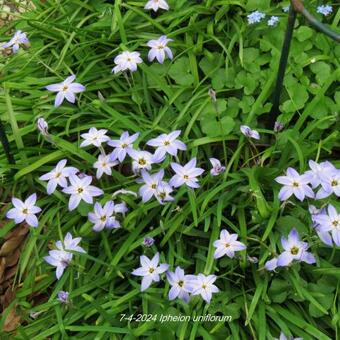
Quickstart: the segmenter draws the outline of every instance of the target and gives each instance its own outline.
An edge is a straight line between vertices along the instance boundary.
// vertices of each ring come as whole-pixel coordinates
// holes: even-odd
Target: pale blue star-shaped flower
[[[56,245],[57,249],[62,250],[69,251],[73,251],[82,253],[86,253],[86,252],[83,248],[78,245],[81,241],[81,237],[79,237],[73,238],[71,233],[69,232],[68,231],[63,241],[60,240],[56,242]]]
[[[156,196],[157,192],[157,190],[164,176],[164,171],[162,168],[158,173],[154,174],[149,174],[147,171],[143,170],[141,172],[142,180],[144,184],[139,190],[139,194],[142,198],[142,200],[144,203],[148,201],[154,196]]]
[[[168,1],[162,0],[148,0],[146,4],[144,8],[144,9],[151,10],[151,9],[155,12],[157,12],[159,8],[160,9],[169,10],[169,6],[167,2]]]
[[[195,157],[183,166],[179,164],[172,162],[171,164],[171,168],[177,173],[169,180],[169,185],[173,187],[179,187],[183,185],[187,185],[188,187],[195,188],[199,188],[199,186],[197,176],[200,176],[205,170],[201,168],[197,168],[196,165],[197,161]]]
[[[192,281],[196,279],[196,276],[192,275],[185,275],[184,270],[180,267],[176,267],[175,272],[170,272],[169,270],[166,274],[167,278],[168,281],[171,286],[171,288],[168,295],[169,299],[169,300],[173,300],[177,298],[178,298],[188,303],[190,299],[190,295],[189,295],[192,291],[193,287],[192,285]]]
[[[137,68],[138,64],[142,63],[143,61],[140,57],[140,53],[138,52],[133,52],[125,51],[117,55],[114,59],[114,61],[116,65],[112,70],[115,74],[125,71],[129,70],[133,72],[137,71]]]
[[[93,197],[99,196],[103,194],[103,190],[100,189],[94,186],[90,185],[92,181],[92,176],[85,176],[81,178],[75,175],[71,175],[69,178],[70,182],[70,185],[62,190],[65,193],[70,195],[68,207],[70,211],[74,210],[79,204],[82,200],[89,204],[93,204]]]
[[[314,193],[312,189],[308,185],[309,181],[309,177],[306,175],[299,175],[297,171],[289,166],[286,173],[286,176],[280,176],[274,179],[275,181],[283,185],[279,193],[279,198],[282,202],[286,200],[294,194],[300,201],[303,201],[306,196],[314,199]]]
[[[316,199],[322,199],[334,194],[338,197],[340,197],[340,170],[335,168],[334,169],[333,171],[329,171],[323,174],[323,175],[320,182],[321,183],[321,187],[317,193],[316,195]]]
[[[332,237],[328,231],[324,231],[316,220],[316,219],[319,215],[323,215],[327,214],[326,210],[325,208],[319,209],[312,205],[309,205],[309,210],[313,224],[313,226],[319,237],[321,241],[325,244],[329,246],[333,246],[333,242]]]
[[[222,229],[220,233],[220,239],[214,241],[213,245],[216,249],[214,254],[214,258],[217,259],[225,255],[231,258],[233,258],[235,254],[235,252],[240,251],[246,249],[246,245],[241,242],[237,241],[238,236],[235,232],[235,234],[230,234],[226,229]]]
[[[156,191],[156,195],[155,196],[159,203],[161,204],[165,204],[166,202],[170,202],[174,200],[174,198],[170,195],[173,191],[173,189],[167,182],[163,181],[161,181],[158,186]]]
[[[163,161],[165,157],[162,153],[157,151],[153,154],[147,151],[137,150],[132,149],[129,151],[129,155],[133,160],[132,165],[132,169],[135,174],[139,172],[144,169],[145,170],[150,171],[153,164],[155,164],[159,163]]]
[[[110,156],[111,160],[115,161],[117,158],[119,162],[123,162],[127,154],[132,150],[133,150],[133,143],[137,140],[139,136],[138,132],[130,136],[128,131],[124,131],[126,132],[123,132],[119,139],[120,140],[109,140],[108,145],[114,148],[114,149]]]
[[[91,127],[87,133],[85,133],[81,134],[82,139],[84,139],[80,145],[80,147],[85,147],[91,145],[93,145],[99,148],[101,147],[101,144],[110,141],[110,137],[105,134],[109,131],[106,129],[98,129],[94,127]]]
[[[73,258],[73,254],[63,250],[49,250],[49,255],[44,257],[44,260],[49,264],[55,267],[56,267],[56,277],[59,281],[64,271],[68,266]]]
[[[298,233],[296,229],[292,229],[287,238],[283,237],[281,239],[281,243],[284,250],[277,258],[277,267],[281,267],[290,265],[293,261],[304,262],[309,263],[307,264],[312,264],[316,262],[314,255],[307,251],[309,246],[307,242],[301,241]]]
[[[14,197],[12,199],[12,204],[15,206],[7,212],[6,217],[14,220],[16,224],[22,223],[24,221],[31,227],[38,227],[38,220],[36,216],[37,213],[41,212],[41,208],[36,205],[37,195],[34,193],[28,197],[24,202],[19,199]]]
[[[321,213],[314,216],[313,219],[319,226],[319,229],[321,233],[331,233],[334,242],[339,248],[340,246],[340,215],[337,211],[335,207],[333,205],[329,204],[327,209],[327,213]]]
[[[183,151],[186,150],[186,145],[182,142],[177,139],[181,132],[179,129],[168,134],[162,134],[156,138],[152,139],[149,140],[146,144],[153,147],[157,148],[157,150],[160,156],[162,156],[166,154],[167,153],[173,156],[177,156],[178,149]]]
[[[120,163],[117,161],[111,161],[111,159],[110,155],[106,155],[100,154],[98,157],[98,159],[93,165],[94,168],[97,169],[96,174],[96,178],[99,179],[101,178],[104,173],[110,176],[112,175],[112,167],[113,167]]]
[[[165,60],[167,56],[171,61],[173,58],[173,54],[171,50],[167,45],[170,42],[174,40],[172,39],[167,38],[167,36],[163,35],[158,39],[148,41],[147,46],[151,48],[148,54],[148,58],[150,62],[154,60],[156,58],[159,63],[163,64]]]
[[[313,160],[309,160],[309,164],[310,170],[309,170],[304,173],[305,177],[308,178],[309,181],[312,187],[313,188],[314,188],[318,187],[321,183],[321,182],[327,174],[331,174],[336,168],[329,162],[328,161],[324,162],[322,162],[319,164]]]
[[[213,292],[214,293],[220,292],[219,291],[218,287],[213,283],[216,281],[217,277],[214,275],[207,275],[207,276],[201,273],[191,280],[190,284],[192,287],[192,295],[201,295],[202,298],[208,303],[210,303],[212,296]]]
[[[76,98],[75,94],[83,92],[86,90],[85,86],[79,83],[74,83],[76,76],[72,75],[68,77],[62,82],[60,83],[53,84],[46,86],[46,89],[53,92],[57,92],[54,105],[55,107],[59,107],[63,102],[65,98],[69,103],[75,103]]]
[[[40,180],[44,181],[48,181],[47,186],[47,194],[50,195],[56,190],[57,186],[64,188],[68,186],[67,178],[71,175],[75,175],[79,170],[77,168],[73,167],[66,167],[67,159],[62,159],[64,160],[59,161],[55,168],[49,172],[39,177]]]
[[[140,261],[141,267],[138,268],[132,271],[132,275],[139,276],[143,277],[141,285],[141,292],[145,291],[153,282],[160,282],[160,275],[168,270],[169,265],[164,263],[159,264],[159,257],[161,256],[157,252],[151,260],[144,255],[140,256]]]
[[[73,238],[70,232],[68,232],[65,237],[63,241],[60,240],[56,242],[57,249],[49,251],[49,255],[44,257],[45,261],[56,268],[56,276],[59,281],[64,271],[70,263],[73,257],[73,253],[69,252],[72,251],[82,253],[87,253],[83,248],[79,246],[81,239],[80,237]]]
[[[12,47],[12,49],[13,53],[17,53],[21,44],[26,45],[30,44],[29,43],[29,41],[25,33],[20,30],[17,30],[14,35],[8,42],[1,45],[1,48],[7,48]]]
[[[115,228],[119,228],[120,224],[116,219],[114,215],[115,213],[115,205],[113,201],[107,201],[103,207],[99,202],[95,203],[94,207],[94,211],[89,213],[88,216],[89,221],[90,221],[94,224],[93,226],[93,230],[97,232],[101,231],[105,228],[110,229]]]

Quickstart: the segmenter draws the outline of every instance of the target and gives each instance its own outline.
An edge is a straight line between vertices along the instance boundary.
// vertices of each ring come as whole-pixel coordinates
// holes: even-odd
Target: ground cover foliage
[[[16,163],[10,166],[2,149],[0,153],[1,237],[5,237],[16,225],[5,217],[13,196],[24,199],[36,191],[38,198],[37,204],[41,209],[38,228],[30,228],[21,252],[12,284],[15,293],[1,316],[2,338],[28,339],[66,338],[97,339],[156,339],[162,336],[168,339],[276,339],[281,334],[309,339],[335,339],[339,334],[339,247],[325,245],[315,232],[308,207],[311,203],[320,208],[332,203],[339,212],[340,206],[334,194],[322,200],[305,199],[302,203],[293,196],[284,203],[277,196],[281,187],[274,179],[293,166],[300,174],[308,169],[308,160],[329,161],[339,169],[339,118],[340,92],[338,87],[340,46],[324,35],[313,30],[300,16],[297,20],[284,85],[279,121],[284,124],[284,130],[276,133],[268,123],[270,96],[274,87],[287,18],[282,9],[287,3],[266,0],[236,1],[199,1],[169,0],[170,11],[151,12],[144,10],[145,1],[63,0],[35,1],[35,9],[17,16],[16,20],[0,29],[2,40],[8,40],[16,28],[26,32],[31,46],[11,55],[3,53],[0,59],[1,84],[0,95],[0,116],[6,128]],[[130,160],[114,169],[112,175],[96,180],[93,165],[100,151],[93,147],[80,148],[81,135],[92,127],[108,129],[111,138],[116,139],[125,131],[140,134],[137,144],[141,149],[150,150],[145,144],[147,140],[175,130],[182,130],[180,138],[188,147],[178,155],[178,163],[185,164],[195,156],[199,166],[206,170],[200,178],[200,188],[193,190],[183,186],[174,193],[175,201],[161,205],[154,199],[144,203],[133,195],[120,194],[113,199],[119,203],[125,202],[129,210],[121,221],[121,228],[94,232],[86,216],[94,207],[83,202],[72,213],[67,209],[68,197],[59,191],[46,195],[46,183],[38,178],[54,168],[59,159],[67,159],[69,164],[94,177],[94,184],[104,190],[103,203],[115,192],[122,189],[138,193],[140,186],[132,172]],[[138,266],[140,255],[152,256],[158,251],[161,255],[161,263],[168,263],[172,271],[178,266],[193,274],[216,274],[219,293],[214,294],[209,305],[196,296],[187,304],[180,300],[168,301],[169,285],[165,278],[141,294],[139,278],[130,274]],[[264,263],[281,252],[281,235],[286,236],[295,227],[316,258],[316,264],[299,263],[271,272],[264,270]],[[87,253],[74,255],[72,262],[59,281],[44,258],[57,240],[63,239],[67,232],[82,238],[81,245]],[[61,81],[75,73],[77,82],[87,86],[74,105],[65,102],[58,108],[54,107],[54,95],[44,87]],[[129,315],[231,315],[232,322],[173,322],[121,320],[121,314]],[[248,248],[232,258],[214,259],[214,243],[223,228],[235,233]],[[161,64],[147,61],[148,41],[164,35],[174,40],[169,44],[175,57]],[[126,49],[140,52],[143,62],[133,74],[112,74],[113,58]],[[266,20],[249,26],[246,15],[255,10],[261,10],[268,16],[277,15],[280,19],[276,26],[268,27]],[[242,123],[256,128],[262,139],[250,141],[239,132]],[[333,13],[327,17],[315,15],[336,30],[340,19],[340,9],[333,5]],[[227,170],[219,176],[210,176],[210,157],[219,158]],[[53,143],[39,134],[36,123],[40,116],[48,122]],[[64,305],[57,300],[59,290],[69,291],[71,303]],[[9,317],[17,326],[13,333],[4,332]],[[167,178],[172,175],[169,155],[163,164]],[[146,235],[156,240],[151,247],[142,246]],[[306,2],[306,6],[315,14],[318,1]]]

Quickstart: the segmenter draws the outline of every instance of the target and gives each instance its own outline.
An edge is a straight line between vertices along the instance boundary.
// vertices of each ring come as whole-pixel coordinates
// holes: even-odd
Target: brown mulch
[[[21,0],[17,1],[11,0],[0,0],[0,27],[6,26],[9,22],[15,19],[16,15],[22,13],[27,9],[31,7],[32,9],[33,3],[32,4],[30,0]]]
[[[0,310],[1,314],[8,313],[2,330],[6,332],[12,331],[17,327],[20,322],[20,316],[17,314],[15,305],[10,311],[6,310],[15,297],[17,287],[15,280],[15,276],[19,259],[27,234],[29,230],[28,226],[20,225],[15,227],[1,239],[0,252]],[[5,227],[8,222],[6,221],[0,221],[0,229]],[[6,210],[6,204],[2,210]]]

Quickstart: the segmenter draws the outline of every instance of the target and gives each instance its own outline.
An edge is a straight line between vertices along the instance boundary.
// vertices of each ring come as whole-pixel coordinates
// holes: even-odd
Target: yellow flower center
[[[162,200],[166,198],[166,193],[165,192],[161,192],[160,191],[159,196]]]
[[[338,181],[334,180],[332,180],[331,185],[333,187],[337,186],[338,185]]]
[[[299,187],[299,183],[298,182],[294,182],[292,183],[293,187]]]
[[[23,214],[28,214],[28,209],[26,208],[25,207],[22,211]]]
[[[149,268],[149,273],[152,273],[156,270],[152,267]]]
[[[184,175],[183,177],[186,181],[187,179],[188,181],[189,177],[188,175]]]
[[[182,281],[181,279],[178,283],[179,286],[182,287],[183,287],[184,283],[183,279]]]
[[[143,165],[142,166],[146,165],[146,163],[145,159],[142,158],[138,160],[139,165]]]
[[[78,188],[77,191],[80,195],[84,190],[83,188]]]
[[[291,254],[293,255],[297,255],[299,251],[299,248],[295,246],[294,245],[291,249]]]

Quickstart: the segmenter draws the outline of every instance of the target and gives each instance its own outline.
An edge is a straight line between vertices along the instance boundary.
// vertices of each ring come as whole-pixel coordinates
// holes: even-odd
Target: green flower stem
[[[15,164],[15,160],[12,154],[10,149],[10,145],[6,134],[4,126],[1,120],[0,121],[0,140],[3,146],[3,148],[9,164]]]
[[[289,12],[288,21],[285,37],[281,53],[277,79],[275,89],[273,93],[272,102],[273,105],[271,109],[269,119],[271,128],[274,125],[277,118],[280,113],[279,108],[280,101],[280,97],[282,90],[284,77],[288,59],[290,47],[291,42],[297,13],[299,13],[305,17],[312,27],[328,36],[338,42],[340,41],[340,34],[334,31],[327,26],[320,22],[310,13],[305,8],[301,0],[291,0],[291,4]]]
[[[220,128],[221,136],[223,136],[223,126],[221,116],[221,114],[218,108],[217,102],[216,101],[212,99],[212,102],[217,116]],[[223,138],[222,143],[223,146],[224,162],[225,167],[227,164],[227,149],[225,140]]]
[[[321,32],[338,42],[340,42],[340,34],[334,31],[319,21],[307,10],[306,9],[301,1],[302,0],[292,0],[292,4],[294,8],[294,10],[304,16],[311,25],[312,26],[317,30]]]
[[[271,127],[273,128],[278,115],[280,114],[279,107],[280,101],[280,97],[282,90],[284,77],[288,59],[291,42],[296,18],[296,12],[292,5],[289,11],[288,21],[283,45],[279,65],[278,74],[275,87],[272,98],[272,103],[273,105],[271,109],[269,118]]]

